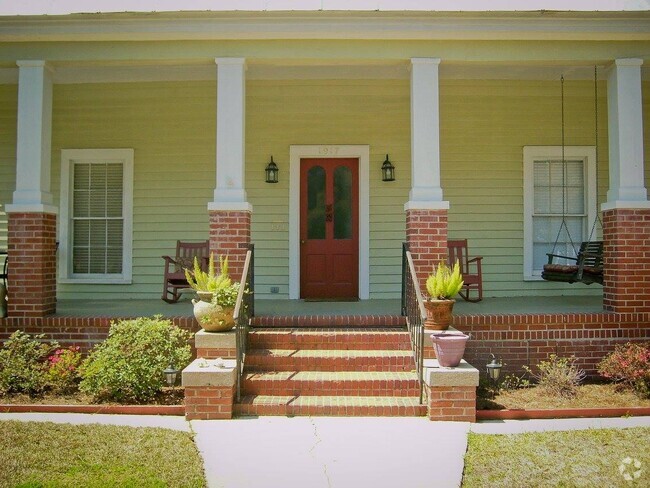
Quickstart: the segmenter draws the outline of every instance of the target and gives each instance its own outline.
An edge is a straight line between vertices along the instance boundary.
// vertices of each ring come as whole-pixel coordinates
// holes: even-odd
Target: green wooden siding
[[[370,298],[395,298],[400,294],[400,246],[405,236],[403,204],[407,201],[410,184],[410,89],[408,80],[255,80],[247,82],[246,119],[246,191],[254,208],[252,238],[256,245],[256,278],[258,298],[288,297],[289,146],[293,144],[368,144],[370,148]],[[154,298],[160,296],[163,254],[172,253],[176,239],[205,239],[208,232],[207,202],[211,200],[215,179],[215,91],[214,81],[55,85],[52,151],[52,192],[58,205],[60,178],[60,151],[64,148],[131,148],[135,149],[133,285],[59,285],[60,298]],[[442,182],[445,198],[450,201],[449,237],[468,237],[472,253],[483,255],[486,296],[499,296],[601,293],[601,288],[540,282],[523,282],[523,145],[560,145],[560,81],[442,80],[440,89]],[[15,185],[16,85],[0,85],[0,248],[6,247],[6,219],[2,206],[10,202]],[[566,145],[594,145],[593,84],[588,81],[566,81]],[[599,90],[599,202],[605,201],[608,177],[606,86],[602,81]],[[396,182],[382,183],[379,169],[387,152],[396,167]],[[278,185],[264,184],[264,169],[272,154],[281,171]],[[650,123],[645,124],[646,187],[650,186]],[[644,120],[650,120],[650,82],[644,82]],[[281,293],[270,295],[271,286],[278,286]]]

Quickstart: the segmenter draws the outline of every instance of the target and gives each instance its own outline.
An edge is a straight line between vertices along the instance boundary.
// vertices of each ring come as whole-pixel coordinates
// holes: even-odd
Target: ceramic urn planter
[[[424,302],[424,305],[427,313],[427,317],[424,323],[425,330],[434,330],[443,331],[448,329],[451,324],[453,319],[452,314],[455,301],[456,300],[450,299],[441,300],[431,299]]]
[[[207,332],[223,332],[231,330],[236,325],[233,317],[234,311],[234,307],[224,307],[212,303],[212,293],[206,292],[197,292],[199,300],[193,299],[192,302],[194,307],[193,312],[196,319],[200,326]]]
[[[443,367],[457,367],[461,362],[469,336],[465,334],[447,333],[433,333],[431,337],[439,364]]]

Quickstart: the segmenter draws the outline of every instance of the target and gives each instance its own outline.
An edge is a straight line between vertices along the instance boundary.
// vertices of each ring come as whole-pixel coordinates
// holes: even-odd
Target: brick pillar
[[[424,285],[428,276],[442,260],[447,260],[447,244],[448,210],[444,209],[407,209],[406,214],[406,236],[423,293],[427,292]]]
[[[217,255],[228,255],[230,275],[233,280],[240,281],[245,261],[246,253],[251,242],[251,212],[247,211],[210,210],[210,232],[209,236],[210,240],[210,250]]]
[[[603,305],[605,310],[619,313],[650,312],[650,209],[633,209],[617,208],[603,211],[604,261],[604,280]]]
[[[8,257],[9,261],[8,280],[8,313],[10,317],[41,317],[52,314],[56,311],[56,215],[48,213],[8,213]]]

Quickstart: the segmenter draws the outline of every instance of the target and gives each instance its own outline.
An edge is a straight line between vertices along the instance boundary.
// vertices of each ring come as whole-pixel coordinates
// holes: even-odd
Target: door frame
[[[304,158],[324,158],[328,159],[345,158],[357,158],[359,162],[359,186],[358,190],[359,220],[359,248],[358,291],[359,299],[369,299],[369,145],[290,145],[289,193],[289,299],[300,299],[300,161]]]

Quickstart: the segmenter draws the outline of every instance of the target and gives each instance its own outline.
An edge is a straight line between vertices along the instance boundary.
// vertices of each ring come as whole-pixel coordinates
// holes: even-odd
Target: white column
[[[210,210],[252,210],[247,201],[245,185],[245,58],[216,58],[217,71],[216,148],[216,186],[214,192],[214,199],[208,206]]]
[[[52,195],[50,191],[51,157],[52,83],[51,71],[46,62],[41,60],[17,61],[19,69],[17,127],[16,178],[16,188],[13,194],[13,203],[6,206],[6,212],[35,212],[56,213],[57,209],[52,203]]]
[[[405,209],[449,209],[449,203],[443,200],[440,175],[440,134],[439,111],[439,58],[412,58],[411,63],[411,176],[412,181],[409,196],[409,202],[405,205]]]
[[[648,208],[650,204],[647,200],[647,191],[644,185],[643,135],[641,79],[642,59],[617,59],[609,70],[607,82],[608,88],[609,170],[610,183],[606,203],[602,205],[604,210],[615,208]]]

